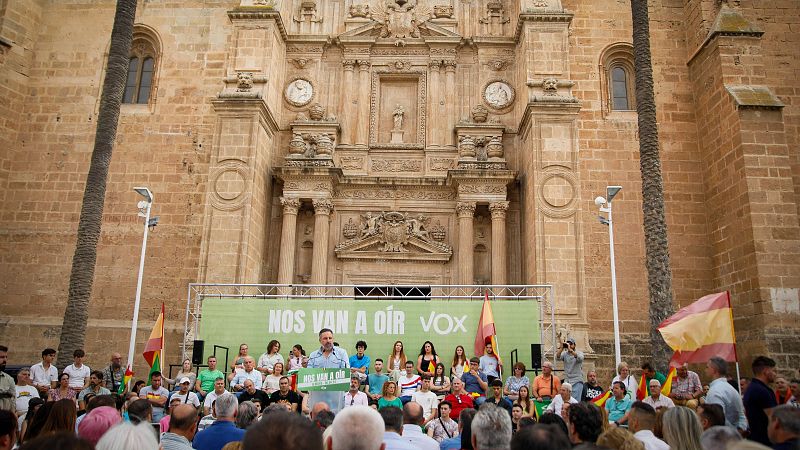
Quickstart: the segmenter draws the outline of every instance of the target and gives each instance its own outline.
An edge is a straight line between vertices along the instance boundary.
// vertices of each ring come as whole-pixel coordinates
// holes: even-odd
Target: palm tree
[[[671,272],[669,255],[659,148],[658,128],[656,117],[649,35],[648,0],[631,0],[635,75],[635,89],[640,151],[640,166],[642,181],[646,265],[648,274],[650,333],[653,361],[658,367],[665,369],[673,351],[666,345],[656,327],[674,312]]]
[[[125,87],[132,41],[137,0],[117,0],[105,79],[102,92],[96,130],[95,141],[86,183],[77,233],[77,242],[72,264],[69,286],[68,301],[64,315],[59,345],[57,366],[63,368],[71,362],[73,350],[84,347],[85,335],[88,318],[88,310],[97,256],[97,245],[100,235],[107,179],[117,128],[121,104]]]

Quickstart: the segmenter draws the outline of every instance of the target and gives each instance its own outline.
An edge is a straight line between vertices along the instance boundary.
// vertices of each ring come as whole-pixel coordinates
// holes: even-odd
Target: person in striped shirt
[[[421,384],[421,376],[414,374],[414,363],[411,361],[407,361],[405,365],[405,372],[399,377],[398,383],[400,390],[400,399],[404,405],[411,400],[413,393],[417,391]]]

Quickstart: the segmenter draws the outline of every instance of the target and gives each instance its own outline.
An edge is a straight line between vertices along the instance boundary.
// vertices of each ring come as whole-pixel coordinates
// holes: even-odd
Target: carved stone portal
[[[437,221],[435,238],[428,229],[430,218],[420,214],[415,217],[410,213],[396,212],[368,213],[360,217],[360,222],[356,230],[351,218],[347,223],[345,236],[355,236],[354,238],[340,243],[335,247],[336,256],[343,260],[362,259],[376,259],[448,261],[452,255],[452,250],[450,246],[438,241],[443,240],[445,236]]]

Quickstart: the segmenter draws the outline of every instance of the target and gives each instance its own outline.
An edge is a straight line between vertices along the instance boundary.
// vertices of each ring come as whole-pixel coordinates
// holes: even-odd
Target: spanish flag
[[[641,401],[649,395],[649,389],[648,382],[644,374],[643,374],[637,388],[636,396],[637,400]]]
[[[658,329],[665,341],[675,352],[669,364],[674,367],[687,363],[695,363],[704,362],[714,356],[718,356],[730,362],[738,360],[736,352],[732,313],[729,291],[708,295],[681,309],[675,314],[665,320],[659,325]]]
[[[611,390],[607,391],[603,394],[597,396],[591,400],[595,405],[601,408],[604,408],[606,402],[611,396]]]
[[[475,355],[483,355],[485,351],[485,347],[487,343],[491,343],[493,354],[498,360],[498,364],[503,364],[499,355],[496,336],[496,330],[490,303],[489,298],[488,290],[486,290],[484,304],[483,302],[482,310],[478,325],[474,346]]]
[[[164,346],[164,305],[162,302],[161,311],[155,322],[153,329],[147,342],[143,354],[143,356],[150,366],[148,381],[151,379],[153,373],[157,371],[161,372],[161,359]]]
[[[128,365],[124,373],[122,382],[118,389],[117,394],[122,395],[128,387],[128,385],[134,374],[132,370],[130,365]]]
[[[434,363],[434,361],[430,361],[428,366],[427,371],[432,373],[435,374],[436,370],[436,366]]]
[[[667,396],[671,393],[671,385],[676,375],[676,368],[671,366],[665,381],[662,387],[661,392],[662,395]]]

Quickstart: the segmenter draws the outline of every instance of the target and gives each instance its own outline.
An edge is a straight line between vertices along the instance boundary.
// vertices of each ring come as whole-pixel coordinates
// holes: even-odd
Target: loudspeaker
[[[203,364],[204,344],[204,340],[194,340],[193,343],[192,357],[191,360],[193,365],[197,366]]]
[[[542,348],[541,344],[531,344],[532,369],[542,369]]]

